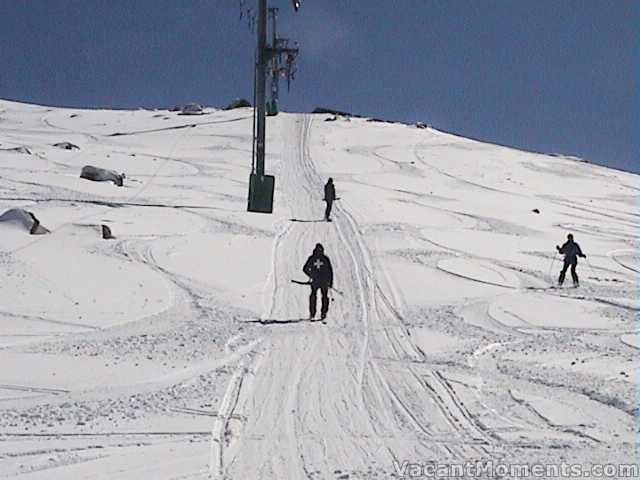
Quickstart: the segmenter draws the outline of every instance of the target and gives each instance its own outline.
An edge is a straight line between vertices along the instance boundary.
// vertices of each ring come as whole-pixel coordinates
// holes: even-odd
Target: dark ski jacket
[[[560,253],[565,255],[564,261],[567,263],[577,263],[577,257],[581,257],[586,258],[586,257],[581,250],[580,246],[575,242],[567,240],[558,250]]]
[[[313,253],[307,260],[303,268],[304,273],[311,278],[311,282],[313,286],[325,286],[332,287],[333,283],[333,272],[330,260],[323,254]]]
[[[335,185],[331,182],[327,182],[324,187],[324,200],[330,202],[334,201],[336,198]]]

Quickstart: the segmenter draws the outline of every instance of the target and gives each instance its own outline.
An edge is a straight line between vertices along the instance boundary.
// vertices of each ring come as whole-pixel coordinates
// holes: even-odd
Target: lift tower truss
[[[271,45],[267,47],[269,56],[268,74],[271,78],[271,83],[270,100],[267,101],[266,112],[267,116],[277,115],[279,109],[278,105],[279,97],[279,79],[284,77],[287,81],[287,87],[289,90],[291,81],[295,79],[296,69],[296,61],[299,50],[296,43],[290,41],[290,39],[277,37],[277,24],[278,8],[268,8],[271,24],[271,28],[272,38]]]

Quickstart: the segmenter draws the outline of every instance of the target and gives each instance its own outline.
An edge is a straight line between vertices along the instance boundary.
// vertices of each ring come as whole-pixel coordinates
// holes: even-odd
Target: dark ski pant
[[[332,205],[333,201],[329,200],[325,200],[327,205],[326,204],[325,215],[325,220],[330,220],[330,216],[332,208]]]
[[[579,279],[576,271],[577,263],[577,259],[576,261],[570,262],[565,261],[562,269],[560,273],[558,281],[559,285],[562,285],[565,279],[566,273],[568,268],[571,267],[571,274],[574,284],[579,284]]]
[[[317,297],[317,293],[318,289],[320,290],[322,295],[321,306],[321,315],[324,317],[327,313],[329,305],[329,299],[328,294],[329,286],[325,285],[311,284],[311,291],[309,299],[309,312],[311,318],[315,317],[316,313]]]

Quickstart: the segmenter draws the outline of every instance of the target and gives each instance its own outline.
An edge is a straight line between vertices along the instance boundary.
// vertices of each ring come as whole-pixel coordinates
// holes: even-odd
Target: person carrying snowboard
[[[576,270],[578,257],[586,258],[586,256],[581,250],[580,246],[573,239],[573,234],[569,233],[567,237],[567,241],[561,247],[556,244],[556,248],[560,254],[564,254],[564,263],[558,279],[558,285],[561,286],[564,281],[567,269],[571,266],[571,274],[573,281],[575,287],[579,286],[579,279]]]
[[[321,311],[321,320],[325,319],[328,311],[329,303],[328,291],[333,285],[333,272],[331,263],[328,257],[324,255],[324,247],[319,243],[317,243],[312,254],[304,264],[303,271],[310,279],[311,292],[309,299],[309,312],[310,320],[313,320],[316,314],[317,294],[318,288],[322,293]]]
[[[325,221],[331,222],[330,216],[332,208],[333,201],[336,200],[336,196],[335,187],[333,183],[333,179],[330,177],[324,187],[324,201],[326,202],[325,217]]]

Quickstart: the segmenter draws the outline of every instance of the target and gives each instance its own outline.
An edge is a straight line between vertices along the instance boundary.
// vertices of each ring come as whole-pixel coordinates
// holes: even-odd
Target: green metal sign
[[[275,177],[271,175],[266,175],[250,174],[248,206],[248,211],[260,213],[273,213],[273,201],[275,181]]]

